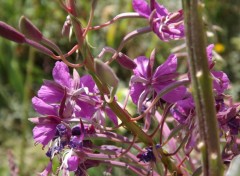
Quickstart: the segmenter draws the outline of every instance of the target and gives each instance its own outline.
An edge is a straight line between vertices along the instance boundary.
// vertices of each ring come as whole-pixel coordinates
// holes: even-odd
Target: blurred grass
[[[46,56],[39,53],[35,53],[31,57],[32,50],[27,46],[13,43],[0,38],[0,129],[1,133],[0,138],[0,176],[10,175],[6,153],[7,150],[12,150],[18,166],[22,164],[24,169],[20,175],[34,175],[42,170],[48,161],[40,145],[35,148],[31,130],[34,126],[25,120],[29,117],[36,116],[30,105],[31,99],[36,93],[42,83],[42,79],[51,79],[51,70],[55,62]],[[233,84],[231,91],[235,99],[239,101],[240,91],[240,30],[240,1],[236,0],[212,0],[206,0],[207,29],[215,35],[209,38],[209,43],[221,43],[226,49],[220,53],[225,60],[225,64],[220,64],[219,68],[227,72]],[[74,44],[74,40],[70,41],[66,38],[61,38],[61,29],[66,17],[66,13],[59,6],[56,1],[40,0],[0,0],[0,20],[5,22],[17,28],[19,19],[21,15],[27,16],[43,33],[47,37],[51,39],[59,45],[63,52],[67,52]],[[93,54],[97,55],[105,45],[117,48],[123,37],[134,29],[146,26],[148,24],[140,19],[135,20],[122,20],[112,25],[99,31],[89,32],[88,39],[93,48]],[[139,55],[144,55],[149,56],[152,50],[156,47],[157,51],[157,62],[161,63],[168,57],[172,46],[177,46],[179,42],[172,41],[168,43],[163,43],[153,34],[147,34],[129,41],[123,51],[133,58]],[[118,14],[127,11],[132,11],[131,1],[127,0],[120,0],[114,1],[107,0],[103,1],[99,1],[96,11],[95,17],[93,24],[97,25],[107,21]],[[88,17],[89,7],[89,1],[79,1],[79,9],[81,20],[85,21]],[[114,64],[114,68],[126,87],[130,72],[119,68],[117,64]],[[158,1],[163,4],[173,11],[181,8],[181,1],[169,0]],[[104,171],[105,167],[90,169],[89,174],[94,175]],[[114,175],[124,175],[123,169],[115,169]],[[71,56],[72,61],[76,60],[76,56]],[[28,63],[32,59],[32,64],[27,68]],[[119,91],[120,97],[124,94]]]

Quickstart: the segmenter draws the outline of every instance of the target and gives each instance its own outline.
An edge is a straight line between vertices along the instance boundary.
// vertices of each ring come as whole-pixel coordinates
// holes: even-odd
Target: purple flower
[[[217,94],[221,94],[227,89],[229,85],[229,81],[228,77],[224,72],[220,71],[216,71],[212,70],[214,66],[215,63],[214,63],[212,59],[213,57],[212,51],[214,46],[213,44],[212,44],[207,47],[207,54],[209,67],[211,75],[213,79],[213,86],[214,90],[216,93]]]
[[[71,107],[68,107],[68,103],[67,105],[65,105],[66,97],[66,92],[65,94],[60,104],[61,105],[53,104],[48,104],[42,100],[37,97],[33,97],[32,100],[33,107],[39,114],[43,115],[42,117],[30,118],[29,120],[35,124],[37,125],[33,128],[33,136],[36,142],[40,143],[44,146],[45,146],[58,134],[59,136],[61,132],[58,130],[61,128],[58,128],[60,123],[66,119],[72,118],[71,117],[73,112]],[[63,111],[66,110],[65,112]]]
[[[72,156],[67,160],[68,168],[66,168],[70,171],[76,171],[80,162],[80,160],[78,156]]]
[[[87,92],[89,88],[90,90],[94,89],[94,82],[90,80],[92,78],[89,76],[83,76],[80,80],[80,77],[78,73],[74,68],[73,73],[73,77],[70,75],[68,67],[65,63],[59,61],[55,63],[55,67],[53,69],[52,73],[54,81],[46,80],[44,80],[44,84],[40,89],[38,92],[38,97],[45,102],[50,104],[53,103],[58,103],[62,100],[64,93],[64,91],[66,91],[67,97],[66,97],[68,102],[69,101],[74,104],[74,101],[79,98],[82,94],[86,92]],[[74,107],[74,110],[77,111],[82,109],[78,107]],[[85,81],[86,84],[81,83],[82,80],[86,80]]]
[[[222,130],[226,132],[230,132],[230,135],[237,135],[240,129],[240,120],[239,105],[234,105],[230,107],[227,107],[223,110],[217,113],[217,118],[220,126]]]
[[[194,103],[192,97],[190,97],[185,99],[177,101],[174,106],[170,109],[170,111],[173,117],[181,124],[188,124],[192,119],[195,114],[195,108]]]
[[[153,71],[154,60],[155,58],[153,57],[149,59],[144,56],[140,56],[133,61],[137,64],[137,67],[133,70],[134,74],[131,78],[130,83],[131,88],[130,93],[130,95],[134,103],[139,105],[138,106],[139,110],[141,111],[142,106],[143,102],[149,98],[154,98],[156,95],[158,93],[167,86],[175,82],[175,79],[178,75],[176,71],[177,71],[177,59],[175,55],[170,55],[166,61],[161,65],[157,67],[155,71]],[[185,86],[180,86],[171,91],[163,96],[162,99],[167,102],[172,103],[173,103],[181,99],[185,96],[186,90]]]
[[[169,13],[168,10],[162,5],[161,5],[154,0],[151,0],[150,7],[147,3],[147,1],[143,0],[134,0],[132,1],[133,9],[142,16],[148,19],[149,19],[152,30],[157,34],[160,39],[164,41],[168,41],[172,39],[179,39],[184,37],[183,13],[183,11],[181,10],[177,11],[179,12]]]
[[[45,146],[55,137],[57,130],[56,128],[59,123],[61,123],[61,119],[59,117],[55,116],[49,116],[45,117],[41,117],[31,118],[29,120],[35,124],[37,125],[33,128],[33,136],[34,140],[38,143],[40,143],[44,146]]]
[[[96,96],[88,96],[84,93],[82,94],[80,98],[76,99],[76,105],[82,109],[81,111],[76,111],[76,116],[85,118],[91,120],[98,121],[96,122],[102,125],[105,125],[105,120],[107,115],[116,126],[118,124],[117,117],[112,111],[104,102],[100,96],[97,96],[98,92],[99,93],[94,82],[90,76],[85,76],[81,78],[81,86],[83,87],[87,87],[89,91],[88,92]]]
[[[70,118],[70,116],[78,118],[84,118],[90,120],[96,116],[99,123],[104,124],[106,115],[117,125],[117,119],[116,115],[112,112],[110,108],[105,105],[103,100],[97,95],[99,93],[94,81],[90,75],[84,75],[81,79],[75,68],[73,71],[73,77],[70,75],[69,70],[66,64],[62,62],[56,62],[55,66],[53,69],[53,77],[54,81],[45,80],[43,85],[38,92],[38,99],[36,96],[35,99],[36,99],[33,104],[35,110],[41,109],[40,114],[44,114],[49,115],[49,113],[54,114],[57,109],[55,105],[59,105],[61,101],[64,96],[64,92],[66,91],[66,106],[63,111],[63,116]],[[45,103],[45,105],[37,109],[36,101]]]

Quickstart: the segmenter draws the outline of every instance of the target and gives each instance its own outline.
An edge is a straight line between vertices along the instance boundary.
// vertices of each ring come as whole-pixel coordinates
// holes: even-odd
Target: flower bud
[[[99,60],[95,59],[95,70],[98,77],[102,82],[112,87],[117,87],[119,79],[118,81],[118,79],[116,75],[113,71],[110,66],[106,64]]]
[[[69,37],[71,29],[71,20],[69,15],[68,15],[65,22],[64,23],[62,30],[63,31],[61,31],[63,36]]]
[[[118,55],[118,57],[116,59],[117,62],[122,66],[127,69],[131,69],[129,70],[135,69],[137,65],[136,64],[133,60],[132,60],[126,55],[120,52]]]
[[[20,18],[19,25],[20,30],[24,35],[25,33],[25,36],[35,41],[41,41],[43,37],[42,33],[38,30],[36,26],[31,23],[30,20],[23,16]]]
[[[1,36],[9,40],[13,41],[17,43],[25,43],[25,36],[21,33],[16,30],[16,29],[1,21],[0,22],[0,36]]]

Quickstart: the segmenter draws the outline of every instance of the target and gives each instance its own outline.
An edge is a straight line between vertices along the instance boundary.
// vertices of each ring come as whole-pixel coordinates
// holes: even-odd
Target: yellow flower
[[[214,47],[214,50],[218,53],[223,53],[225,50],[225,46],[221,43],[216,43]]]

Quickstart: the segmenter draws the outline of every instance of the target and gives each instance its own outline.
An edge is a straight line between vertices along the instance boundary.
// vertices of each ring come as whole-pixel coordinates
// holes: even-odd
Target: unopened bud
[[[69,37],[71,26],[71,20],[69,15],[68,15],[65,22],[64,23],[62,30],[62,35],[68,37]]]
[[[132,70],[136,68],[137,65],[135,65],[137,64],[126,55],[120,52],[118,55],[118,57],[116,59],[117,62],[122,66],[127,69],[128,69]]]
[[[99,60],[95,59],[95,70],[98,77],[102,82],[112,87],[117,87],[119,79],[118,81],[118,79],[116,75],[113,71],[110,66],[106,64]]]
[[[0,36],[1,36],[9,40],[13,41],[17,43],[25,43],[25,39],[26,40],[24,35],[16,30],[16,29],[1,21],[0,22]]]
[[[32,24],[30,20],[23,16],[20,18],[19,25],[20,31],[24,34],[25,34],[26,37],[31,39],[35,41],[41,41],[43,37],[42,33],[39,30],[36,26]]]

